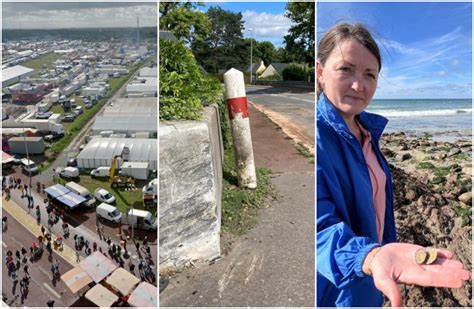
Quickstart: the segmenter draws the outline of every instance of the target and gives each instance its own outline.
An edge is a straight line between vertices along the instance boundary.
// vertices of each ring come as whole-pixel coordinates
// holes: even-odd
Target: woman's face
[[[318,79],[327,97],[341,114],[346,119],[351,118],[360,113],[367,107],[373,96],[377,85],[379,64],[375,56],[366,48],[353,38],[339,43],[333,50],[329,56],[325,64],[317,63],[317,69]]]

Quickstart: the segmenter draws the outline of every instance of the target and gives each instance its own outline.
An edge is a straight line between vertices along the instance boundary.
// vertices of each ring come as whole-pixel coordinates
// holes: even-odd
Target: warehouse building
[[[20,65],[15,66],[4,69],[2,69],[2,87],[7,87],[14,84],[19,82],[21,78],[26,78],[31,76],[34,74],[34,70]]]
[[[151,170],[157,170],[157,150],[158,144],[156,139],[148,139],[116,138],[93,138],[80,153],[77,157],[77,163],[79,168],[90,169],[96,168],[102,166],[111,166],[114,157],[121,154],[125,146],[130,149],[129,159],[130,162],[149,162],[148,168]]]

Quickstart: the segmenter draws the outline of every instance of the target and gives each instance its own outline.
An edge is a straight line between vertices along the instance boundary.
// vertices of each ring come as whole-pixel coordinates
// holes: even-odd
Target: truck
[[[150,230],[156,230],[157,228],[157,222],[156,217],[153,216],[149,211],[134,209],[130,209],[127,213],[126,221],[129,226],[133,226],[135,228]]]
[[[8,140],[8,145],[12,153],[19,154],[26,154],[28,150],[28,154],[42,154],[45,150],[45,146],[44,141],[42,137],[13,137]]]
[[[158,180],[159,179],[155,178],[142,188],[142,196],[144,207],[157,206],[158,188]]]
[[[122,166],[121,167],[121,171],[123,175],[134,177],[135,179],[144,180],[148,179],[148,169],[149,163],[147,162],[123,162]]]
[[[134,187],[135,185],[135,180],[133,177],[127,176],[115,175],[115,171],[117,167],[118,163],[119,160],[128,159],[128,158],[130,151],[128,147],[124,147],[122,151],[121,155],[117,155],[113,157],[111,167],[109,173],[109,184],[110,182],[112,188],[116,188],[120,186],[130,187]]]

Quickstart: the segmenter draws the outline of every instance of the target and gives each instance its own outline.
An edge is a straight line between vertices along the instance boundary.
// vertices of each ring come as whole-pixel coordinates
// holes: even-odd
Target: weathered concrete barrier
[[[223,148],[218,109],[216,105],[205,108],[203,121],[177,121],[161,122],[159,129],[160,156],[159,177],[160,186],[159,195],[159,213],[160,273],[181,268],[191,261],[198,260],[210,260],[220,255],[221,200],[222,190],[222,174]]]

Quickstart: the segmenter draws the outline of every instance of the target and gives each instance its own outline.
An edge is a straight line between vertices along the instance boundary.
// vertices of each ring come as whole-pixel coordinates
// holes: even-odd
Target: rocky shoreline
[[[471,269],[472,239],[471,231],[472,183],[471,179],[472,171],[472,142],[468,140],[460,140],[453,142],[445,142],[433,140],[431,135],[425,133],[420,137],[410,137],[402,132],[384,134],[381,141],[381,148],[391,166],[394,184],[395,214],[398,236],[398,241],[414,243],[424,246],[446,248],[454,252],[457,259],[463,262],[467,269]],[[405,305],[412,307],[426,306],[431,307],[459,306],[466,307],[472,307],[472,284],[470,280],[460,289],[425,288],[411,286],[406,286]]]

